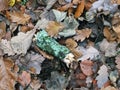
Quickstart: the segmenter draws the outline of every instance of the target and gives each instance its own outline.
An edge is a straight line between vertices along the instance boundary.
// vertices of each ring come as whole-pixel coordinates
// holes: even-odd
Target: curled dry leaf
[[[11,22],[14,22],[18,24],[27,24],[25,23],[29,22],[30,18],[30,16],[24,13],[22,13],[18,11],[15,11],[11,12],[7,12],[7,16],[9,20],[10,18]]]
[[[104,88],[103,86],[100,90],[119,90],[117,89],[116,88],[111,86],[108,86]]]
[[[105,27],[103,32],[104,34],[104,35],[108,41],[112,41],[116,40],[117,37],[116,36],[114,32],[109,29],[109,27]]]
[[[85,5],[85,1],[83,0],[78,4],[77,9],[75,13],[75,18],[76,18],[80,17],[83,12]],[[74,1],[76,0],[72,0]]]
[[[93,74],[92,68],[93,66],[93,62],[90,60],[85,60],[81,62],[80,65],[82,72],[87,76],[89,76]]]
[[[16,82],[17,76],[17,72],[15,72],[13,71],[14,63],[9,59],[5,59],[4,61],[2,57],[0,57],[0,67],[1,65],[0,70],[0,90],[14,90],[14,87]]]
[[[50,35],[51,37],[55,36],[59,35],[58,34],[64,27],[62,24],[54,21],[49,21],[48,26],[47,24],[46,30],[49,36]]]
[[[20,76],[19,74],[18,81],[23,87],[24,87],[28,85],[29,83],[30,85],[31,79],[30,73],[29,73],[25,71],[24,70]]]
[[[42,56],[43,54],[43,58],[44,57],[51,60],[55,58],[54,57],[41,50],[41,49],[36,46],[34,46],[35,50],[37,50]]]
[[[92,31],[91,29],[85,28],[87,29],[77,30],[76,29],[76,34],[73,38],[75,39],[73,40],[80,41],[78,40],[82,41],[89,37]]]

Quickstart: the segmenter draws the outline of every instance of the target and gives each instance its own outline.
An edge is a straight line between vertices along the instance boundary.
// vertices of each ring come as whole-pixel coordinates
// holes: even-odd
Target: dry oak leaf
[[[80,39],[81,42],[90,36],[90,35],[92,31],[91,29],[85,28],[87,29],[77,30],[76,29],[76,34],[73,38],[75,39],[73,40],[79,41]]]
[[[64,27],[62,24],[54,21],[50,21],[47,26],[46,29],[46,30],[49,36],[50,35],[51,37],[55,36],[59,35],[58,34]]]
[[[117,89],[116,88],[111,86],[107,86],[108,87],[103,88],[105,87],[102,87],[101,90],[119,90]]]
[[[116,40],[117,37],[116,36],[114,32],[109,29],[109,27],[105,27],[103,32],[104,34],[104,35],[108,41],[112,41]]]
[[[10,18],[11,22],[14,22],[18,24],[26,24],[28,21],[29,23],[29,21],[31,17],[28,15],[24,13],[22,13],[19,11],[15,11],[11,12],[7,12],[7,16],[9,20]]]
[[[22,73],[23,74],[19,75],[18,80],[19,83],[24,87],[30,84],[31,80],[31,76],[30,73],[26,72],[27,71],[22,71]]]
[[[91,60],[85,60],[81,62],[80,65],[82,72],[87,76],[89,76],[93,74],[93,69],[92,71],[93,63]]]
[[[14,66],[13,62],[9,59],[7,59],[3,60],[3,57],[0,57],[0,90],[12,90],[16,89],[14,88],[17,78],[17,72],[14,72],[13,69]]]
[[[71,38],[68,38],[65,42],[66,46],[70,49],[77,47],[77,42]]]
[[[75,14],[75,18],[77,18],[81,16],[84,10],[85,5],[85,1],[83,0],[78,4]]]

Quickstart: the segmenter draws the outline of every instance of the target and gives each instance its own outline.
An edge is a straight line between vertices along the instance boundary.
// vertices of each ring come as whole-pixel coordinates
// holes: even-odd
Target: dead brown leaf
[[[58,34],[64,27],[62,24],[54,21],[50,21],[47,26],[46,29],[46,31],[49,33],[47,34],[51,36],[51,37],[55,36],[59,35]]]
[[[113,33],[109,28],[110,27],[105,27],[103,32],[104,34],[104,35],[108,41],[114,41],[116,38],[115,33],[114,35],[114,31]]]
[[[81,62],[80,65],[82,72],[87,76],[89,76],[93,74],[93,69],[92,71],[93,63],[91,60],[85,60]]]
[[[7,18],[11,20],[11,22],[14,22],[18,24],[23,24],[23,25],[27,23],[28,21],[29,23],[30,17],[30,16],[24,13],[22,13],[19,11],[14,11],[12,12],[7,12]]]
[[[0,22],[0,42],[1,40],[5,35],[6,33],[6,26],[5,22]]]
[[[25,71],[24,70],[20,76],[19,74],[18,81],[23,87],[24,87],[28,85],[29,83],[30,85],[31,79],[30,73],[29,73]]]
[[[73,40],[79,41],[80,39],[81,42],[90,36],[90,35],[92,31],[91,29],[85,28],[87,29],[77,30],[76,29],[76,34],[73,38],[75,39]]]
[[[75,14],[75,18],[76,18],[80,17],[84,10],[85,5],[85,1],[83,0],[78,4]]]
[[[17,77],[17,73],[16,72],[18,71],[14,72],[13,67],[14,66],[13,61],[9,60],[11,59],[5,59],[4,61],[2,57],[0,57],[0,90],[14,90],[14,86],[16,82]]]
[[[70,49],[77,47],[77,42],[71,38],[68,38],[65,42],[66,46]]]

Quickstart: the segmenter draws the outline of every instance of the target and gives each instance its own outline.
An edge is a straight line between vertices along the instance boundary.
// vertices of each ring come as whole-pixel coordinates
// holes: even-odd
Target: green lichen
[[[43,31],[38,32],[36,36],[36,44],[39,48],[48,53],[60,59],[64,59],[65,57],[70,51],[68,48],[62,45],[61,45],[56,41],[54,41],[56,40],[48,36],[47,32],[45,30],[41,30]]]

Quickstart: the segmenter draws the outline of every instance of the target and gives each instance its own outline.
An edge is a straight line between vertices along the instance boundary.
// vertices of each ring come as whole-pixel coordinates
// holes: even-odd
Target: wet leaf
[[[87,29],[77,30],[76,31],[76,35],[72,38],[74,38],[74,40],[78,41],[82,41],[81,42],[85,40],[85,39],[89,37],[92,31],[91,29],[85,28]]]

